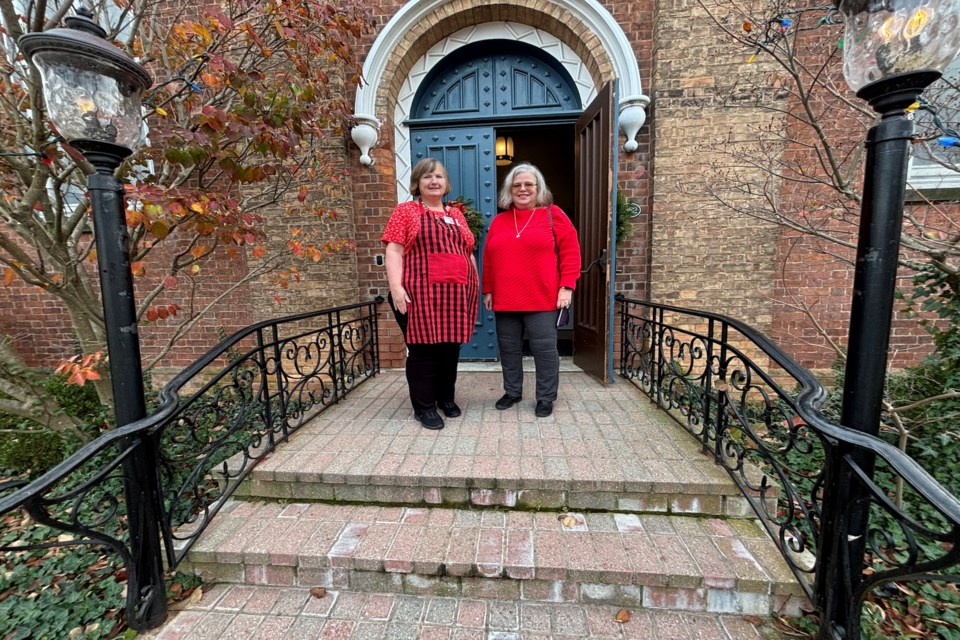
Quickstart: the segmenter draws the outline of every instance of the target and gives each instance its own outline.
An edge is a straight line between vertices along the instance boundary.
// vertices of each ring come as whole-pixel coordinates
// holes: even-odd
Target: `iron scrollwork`
[[[0,553],[23,554],[51,548],[87,545],[122,564],[127,574],[126,620],[134,629],[146,629],[145,616],[153,599],[167,596],[139,586],[136,535],[125,526],[127,506],[124,490],[124,466],[136,462],[138,453],[145,446],[158,461],[161,528],[168,568],[174,568],[256,463],[317,414],[337,402],[364,380],[378,374],[377,300],[267,321],[242,330],[220,343],[163,387],[156,412],[143,420],[103,434],[33,482],[17,480],[0,483],[0,516],[18,523],[15,531],[6,531],[0,539]]]
[[[888,584],[901,579],[956,582],[960,550],[960,503],[902,451],[884,441],[827,421],[818,410],[827,393],[817,380],[763,335],[726,316],[619,297],[621,328],[621,373],[700,442],[726,470],[751,505],[811,601],[821,607],[834,578],[845,581],[855,596],[833,626],[835,638],[859,638],[864,605],[869,597],[882,599]],[[923,516],[907,512],[873,480],[881,473],[911,489],[914,504],[922,505]],[[842,505],[842,482],[860,484],[866,498]],[[864,458],[877,461],[876,470],[865,471],[857,461]]]

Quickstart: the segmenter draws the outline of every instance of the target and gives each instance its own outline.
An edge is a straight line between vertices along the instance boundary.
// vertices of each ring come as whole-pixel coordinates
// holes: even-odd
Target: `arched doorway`
[[[510,0],[494,0],[488,4],[455,3],[451,0],[423,0],[404,4],[381,29],[364,63],[363,75],[367,82],[357,90],[351,136],[359,149],[359,165],[372,167],[376,157],[394,164],[393,180],[398,199],[406,199],[413,142],[408,124],[416,120],[412,103],[434,68],[458,49],[472,44],[497,40],[528,43],[566,68],[578,91],[581,105],[589,105],[572,131],[575,177],[571,184],[575,194],[574,222],[578,229],[590,229],[586,245],[581,238],[583,265],[594,265],[583,275],[574,302],[580,311],[574,333],[578,343],[574,362],[603,381],[612,381],[615,253],[610,231],[615,224],[615,210],[618,132],[624,136],[623,151],[630,155],[638,150],[637,133],[647,117],[644,111],[650,99],[643,94],[639,68],[631,43],[614,17],[599,4],[572,0],[551,0],[548,6],[530,6]],[[545,132],[543,138],[565,139],[566,132]],[[379,245],[358,248],[375,258]],[[382,137],[381,126],[390,122],[390,135]],[[508,130],[494,127],[494,134]],[[588,304],[592,313],[583,313]]]
[[[582,111],[579,93],[569,73],[553,58],[530,44],[503,40],[490,40],[465,46],[444,58],[423,81],[412,103],[411,117],[404,123],[410,130],[410,165],[427,156],[442,160],[450,173],[453,197],[461,196],[481,212],[487,225],[497,212],[497,189],[510,165],[496,165],[495,140],[497,136],[509,136],[514,141],[514,159],[530,161],[540,167],[554,192],[556,204],[572,214],[574,201],[574,126]],[[480,305],[473,339],[462,347],[461,358],[468,360],[493,360],[497,358],[494,317]],[[572,328],[563,327],[561,341],[572,342]],[[481,270],[483,239],[476,254]]]

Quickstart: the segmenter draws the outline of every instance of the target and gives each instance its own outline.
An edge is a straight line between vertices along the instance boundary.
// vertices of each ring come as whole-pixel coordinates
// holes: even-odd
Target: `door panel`
[[[492,127],[451,127],[414,131],[411,138],[411,150],[413,165],[426,157],[436,158],[444,164],[450,176],[451,191],[447,199],[453,199],[461,195],[466,200],[472,200],[472,206],[483,214],[486,229],[496,212],[496,177],[494,147],[494,133]],[[495,360],[498,356],[493,313],[483,309],[481,296],[476,324],[471,341],[461,346],[461,358],[465,360]],[[486,231],[475,252],[478,265],[482,269],[482,249]]]
[[[577,122],[576,129],[576,197],[575,220],[581,247],[582,271],[575,294],[576,315],[574,321],[574,362],[583,370],[604,382],[612,383],[612,349],[609,343],[611,333],[613,276],[611,247],[616,184],[615,87],[612,82],[605,85]]]

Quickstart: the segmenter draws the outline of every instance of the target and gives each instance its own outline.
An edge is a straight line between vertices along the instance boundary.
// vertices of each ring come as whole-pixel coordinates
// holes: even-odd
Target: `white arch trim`
[[[507,22],[489,22],[465,28],[453,34],[434,45],[412,66],[400,90],[394,114],[394,148],[395,152],[398,202],[407,199],[410,170],[410,130],[404,123],[409,117],[417,91],[432,69],[448,55],[461,47],[474,42],[499,39],[521,41],[535,46],[558,61],[569,74],[579,95],[581,105],[587,105],[595,96],[597,91],[589,72],[577,54],[558,38],[546,32],[524,24]]]
[[[637,149],[636,135],[646,119],[645,108],[649,103],[649,97],[643,94],[638,64],[632,53],[632,47],[618,23],[596,0],[553,0],[553,3],[583,22],[597,36],[610,59],[620,83],[621,96],[619,114],[620,127],[627,139],[623,149],[629,153]],[[354,114],[357,122],[350,135],[361,150],[360,163],[367,165],[372,164],[368,150],[375,145],[378,138],[380,122],[375,113],[376,98],[389,57],[395,52],[404,36],[415,26],[454,0],[418,0],[404,5],[385,26],[375,41],[364,63],[363,74],[368,84],[361,86],[356,95]]]

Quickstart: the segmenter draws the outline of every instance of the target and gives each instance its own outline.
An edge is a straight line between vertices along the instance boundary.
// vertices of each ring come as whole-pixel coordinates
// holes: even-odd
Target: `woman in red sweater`
[[[569,307],[581,267],[580,248],[576,231],[563,211],[552,203],[552,195],[539,169],[530,163],[518,163],[507,175],[500,190],[498,204],[504,211],[496,216],[488,228],[483,258],[482,287],[484,308],[494,311],[505,393],[496,403],[496,409],[505,410],[522,400],[523,373],[522,366],[522,340],[525,329],[534,358],[536,373],[536,415],[541,418],[551,415],[559,383],[559,355],[557,347],[557,310]]]

